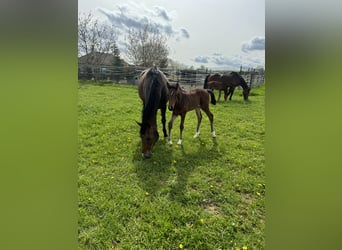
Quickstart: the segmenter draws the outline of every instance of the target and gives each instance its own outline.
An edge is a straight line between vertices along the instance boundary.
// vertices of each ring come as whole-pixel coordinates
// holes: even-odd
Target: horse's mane
[[[236,77],[240,79],[241,86],[245,89],[245,88],[249,88],[246,81],[245,80],[241,75],[234,71],[233,70],[230,74],[231,76]]]
[[[153,117],[154,117],[158,108],[161,96],[160,89],[161,89],[161,85],[158,79],[158,74],[161,74],[160,73],[157,67],[151,67],[147,72],[145,76],[145,77],[150,79],[151,83],[149,84],[145,84],[146,92],[146,99],[147,101],[143,109],[142,116],[142,123],[146,123],[148,121]]]

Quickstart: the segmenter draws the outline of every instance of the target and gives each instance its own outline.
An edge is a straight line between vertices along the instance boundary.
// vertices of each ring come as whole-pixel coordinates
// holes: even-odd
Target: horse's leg
[[[227,87],[226,92],[225,101],[230,94],[231,92],[231,87]]]
[[[219,102],[221,95],[221,90],[219,90],[219,94],[217,102],[218,100]]]
[[[235,89],[236,88],[232,86],[231,88],[230,86],[230,92],[229,90],[230,94],[229,100],[231,100]]]
[[[197,118],[198,120],[196,134],[195,132],[194,138],[197,138],[199,136],[200,132],[200,126],[202,118],[202,116],[201,112],[199,108],[197,108],[196,111]]]
[[[168,136],[168,141],[169,145],[172,145],[171,132],[171,128],[172,130],[173,123],[177,116],[172,113],[172,115],[171,119],[168,124],[168,133],[169,131]]]
[[[230,88],[228,91],[228,87],[224,89],[224,100],[226,101],[230,91]]]
[[[212,136],[213,138],[217,136],[216,135],[213,124],[213,120],[214,116],[213,115],[210,111],[209,108],[209,103],[207,107],[202,107],[202,109],[207,115],[210,121],[210,124]]]
[[[180,134],[179,139],[177,143],[179,145],[183,144],[182,143],[182,134],[184,127],[184,122],[186,114],[187,113],[182,113],[184,114],[181,114],[180,131]]]
[[[168,137],[166,129],[166,106],[167,105],[161,107],[161,114],[162,118],[161,122],[162,120],[163,130],[164,138],[167,138]]]

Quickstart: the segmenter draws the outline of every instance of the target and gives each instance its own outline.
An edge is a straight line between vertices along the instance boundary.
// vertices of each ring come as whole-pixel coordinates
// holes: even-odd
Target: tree
[[[120,57],[120,52],[114,40],[111,50],[112,50],[113,58],[114,58],[113,61],[113,65],[116,66],[121,66],[122,64],[122,59]]]
[[[115,33],[113,27],[103,23],[101,23],[96,19],[94,17],[91,12],[87,14],[80,14],[78,20],[78,52],[79,56],[88,55],[86,64],[91,70],[92,75],[96,81],[99,75],[101,70],[101,66],[108,55],[108,53],[111,53],[113,46],[113,42],[115,45]]]
[[[119,82],[123,77],[123,61],[120,56],[120,52],[114,40],[111,50],[112,50],[113,57],[113,61],[112,65],[114,66],[113,69],[112,74],[112,78],[115,82]]]
[[[166,67],[168,61],[167,57],[169,53],[168,49],[166,45],[166,36],[162,35],[158,30],[147,24],[141,29],[130,29],[126,38],[127,42],[126,55],[129,61],[136,65],[145,67],[149,67],[155,64],[161,68]]]

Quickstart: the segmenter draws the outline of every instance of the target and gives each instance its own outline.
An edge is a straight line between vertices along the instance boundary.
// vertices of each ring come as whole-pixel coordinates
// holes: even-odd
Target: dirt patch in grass
[[[254,201],[255,200],[252,196],[251,194],[246,193],[242,193],[240,194],[241,196],[241,200],[243,204],[247,205],[251,205]]]
[[[216,215],[217,216],[222,215],[222,213],[217,205],[210,203],[209,204],[205,204],[204,206],[204,210],[210,214],[212,215]]]

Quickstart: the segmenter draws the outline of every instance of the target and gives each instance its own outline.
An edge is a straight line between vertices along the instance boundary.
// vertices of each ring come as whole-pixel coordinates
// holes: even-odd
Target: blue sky
[[[130,27],[139,27],[147,23],[156,27],[168,36],[168,46],[170,50],[170,58],[188,66],[198,67],[202,65],[212,69],[221,69],[234,70],[239,69],[241,64],[244,67],[264,67],[265,63],[265,0],[259,0],[146,0],[142,1],[124,0],[78,0],[79,13],[86,13],[90,11],[99,19],[114,25],[118,36],[121,55],[125,58],[125,34]]]

